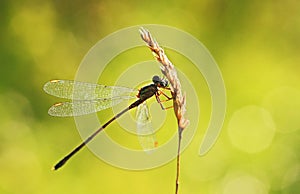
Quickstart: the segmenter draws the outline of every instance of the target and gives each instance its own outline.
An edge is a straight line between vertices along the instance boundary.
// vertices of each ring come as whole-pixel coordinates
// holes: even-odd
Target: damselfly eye
[[[160,77],[156,75],[154,76],[153,76],[152,80],[154,84],[160,87],[167,87],[169,83],[168,84],[168,80],[160,78]]]
[[[167,87],[168,85],[168,80],[161,80],[161,83],[160,83],[163,87]]]
[[[157,84],[157,83],[161,82],[161,78],[159,76],[155,75],[155,77],[154,75],[152,79],[153,83]]]

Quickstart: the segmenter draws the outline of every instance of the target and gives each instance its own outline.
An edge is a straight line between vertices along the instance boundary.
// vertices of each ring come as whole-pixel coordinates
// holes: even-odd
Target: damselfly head
[[[154,84],[158,86],[159,87],[160,87],[164,88],[168,86],[168,80],[160,78],[160,77],[156,75],[154,76],[153,76],[152,80]]]

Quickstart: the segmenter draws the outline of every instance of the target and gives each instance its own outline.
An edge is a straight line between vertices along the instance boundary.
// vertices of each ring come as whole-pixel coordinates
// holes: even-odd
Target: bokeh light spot
[[[241,175],[228,180],[228,181],[225,185],[223,192],[223,194],[242,194],[240,193],[247,194],[267,194],[268,192],[267,186],[262,182],[256,178],[252,176],[246,175]]]
[[[271,143],[275,133],[275,125],[271,116],[269,112],[261,107],[255,106],[246,106],[236,111],[232,116],[229,122],[228,129],[228,133],[232,144],[239,149],[246,152],[251,153],[256,153],[261,151],[267,148]]]

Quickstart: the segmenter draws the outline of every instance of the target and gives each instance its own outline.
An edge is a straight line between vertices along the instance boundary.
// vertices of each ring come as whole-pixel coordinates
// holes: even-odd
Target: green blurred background
[[[195,87],[199,87],[199,100],[202,107],[198,131],[190,146],[182,153],[180,183],[180,193],[225,194],[291,194],[300,193],[300,165],[298,156],[300,145],[300,80],[299,76],[300,70],[300,2],[296,0],[276,1],[242,1],[234,0],[222,1],[218,0],[194,1],[152,1],[148,3],[137,1],[48,1],[4,1],[0,3],[1,40],[0,49],[1,78],[0,87],[0,173],[0,193],[14,194],[25,193],[137,193],[174,193],[175,181],[175,160],[159,168],[146,171],[132,171],[115,168],[101,161],[90,152],[85,149],[60,171],[54,172],[50,170],[54,163],[80,141],[73,118],[61,119],[47,116],[48,107],[57,100],[45,94],[42,90],[43,83],[53,78],[73,79],[82,58],[95,43],[110,33],[128,26],[146,24],[161,24],[173,26],[190,33],[202,42],[215,58],[223,75],[227,93],[227,111],[225,123],[217,143],[209,153],[202,157],[198,157],[199,143],[202,139],[209,121],[210,111],[210,96],[207,88],[202,90],[200,83],[206,84],[202,81],[192,80]]]

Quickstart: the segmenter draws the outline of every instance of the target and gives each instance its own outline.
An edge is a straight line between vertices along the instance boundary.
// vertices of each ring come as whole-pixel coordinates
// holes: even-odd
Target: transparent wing
[[[70,80],[51,80],[45,84],[43,88],[45,92],[51,95],[61,98],[77,100],[93,100],[102,98],[107,99],[105,98],[110,98],[118,96],[125,96],[132,95],[132,94],[135,90],[129,88],[117,86],[108,86],[91,83],[81,82]]]
[[[111,107],[131,98],[132,97],[124,96],[122,97],[117,97],[105,99],[89,100],[76,101],[68,102],[62,102],[55,104],[49,109],[48,114],[52,116],[64,117],[73,116],[79,116],[89,114],[103,110]]]
[[[148,151],[152,150],[158,145],[151,122],[151,119],[148,107],[147,106],[146,102],[145,102],[143,103],[137,107],[136,117],[137,123],[137,132],[139,141],[141,146],[142,146],[143,150]]]

